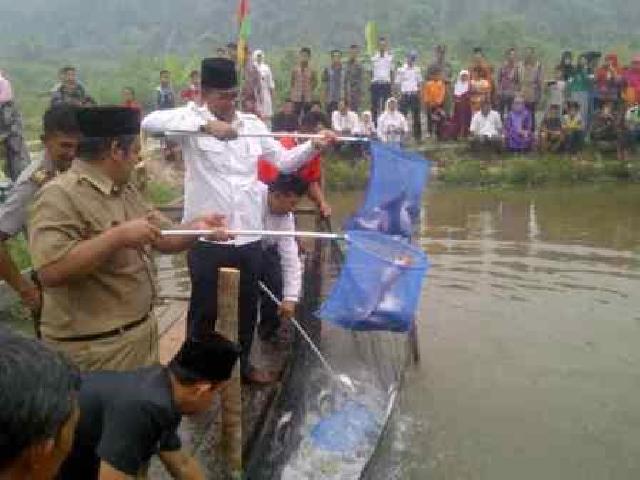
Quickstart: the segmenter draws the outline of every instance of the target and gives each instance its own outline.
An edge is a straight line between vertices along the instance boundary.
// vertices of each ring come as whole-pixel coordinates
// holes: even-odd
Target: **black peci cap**
[[[140,126],[141,120],[139,111],[127,107],[113,106],[100,106],[94,107],[79,108],[77,111],[77,119],[79,128],[83,136],[87,138],[106,138],[130,135],[138,135],[140,131]]]
[[[214,58],[206,58],[202,60],[201,67],[201,83],[203,88],[224,89],[231,89],[237,87],[238,82],[235,62],[229,59],[220,57]]]
[[[241,350],[239,345],[216,333],[212,333],[197,339],[187,339],[170,363],[170,368],[179,370],[187,376],[198,380],[216,382],[224,382],[230,378],[234,367],[239,357]]]

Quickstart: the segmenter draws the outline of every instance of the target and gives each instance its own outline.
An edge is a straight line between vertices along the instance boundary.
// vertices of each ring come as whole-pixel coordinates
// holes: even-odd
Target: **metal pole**
[[[237,138],[281,138],[306,139],[320,139],[325,138],[320,134],[307,134],[299,133],[277,132],[266,132],[264,133],[239,133]],[[200,132],[177,130],[167,130],[164,135],[171,136],[209,137],[216,138],[212,135],[205,132]],[[335,139],[340,142],[368,142],[371,140],[367,137],[349,136],[339,136]]]
[[[348,240],[347,234],[341,234],[321,232],[295,231],[254,230],[220,230],[179,229],[175,230],[161,230],[161,236],[211,236],[222,232],[234,236],[256,236],[279,237],[296,237],[322,239],[335,240]]]

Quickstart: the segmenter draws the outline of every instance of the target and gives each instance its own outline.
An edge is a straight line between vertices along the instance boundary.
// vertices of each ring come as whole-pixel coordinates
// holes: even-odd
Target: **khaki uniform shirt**
[[[119,188],[107,177],[91,164],[81,160],[75,160],[70,170],[51,181],[36,196],[29,225],[30,248],[34,267],[38,269],[62,258],[81,242],[96,236],[108,229],[128,220],[143,217],[152,211],[152,207],[144,200],[138,190],[131,184]],[[42,333],[45,338],[62,339],[107,332],[140,320],[150,313],[155,293],[155,274],[149,247],[139,249],[128,248],[115,251],[111,257],[91,273],[61,286],[43,289]]]

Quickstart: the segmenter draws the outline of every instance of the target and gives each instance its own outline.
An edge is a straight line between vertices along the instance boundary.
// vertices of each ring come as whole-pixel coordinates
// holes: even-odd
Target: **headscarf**
[[[253,53],[253,61],[257,66],[258,62],[258,57],[261,56],[263,57],[263,64],[264,62],[264,52],[261,50],[255,50]]]
[[[459,74],[456,82],[454,86],[454,96],[460,96],[466,94],[470,89],[470,80],[468,79],[465,83],[462,79],[463,75],[467,75],[469,77],[469,70],[461,70]]]
[[[392,96],[387,99],[385,103],[385,107],[384,112],[388,114],[394,114],[398,113],[398,102],[396,98]],[[395,102],[396,104],[396,110],[393,112],[389,109],[391,102]]]

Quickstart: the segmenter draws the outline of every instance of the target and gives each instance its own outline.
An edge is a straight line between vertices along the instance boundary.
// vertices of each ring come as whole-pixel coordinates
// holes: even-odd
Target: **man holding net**
[[[184,219],[195,218],[202,211],[212,208],[227,216],[230,229],[262,230],[264,226],[262,210],[264,200],[260,193],[261,185],[257,177],[257,161],[263,155],[285,173],[294,171],[312,159],[316,150],[323,148],[335,140],[335,134],[323,130],[321,138],[287,150],[273,138],[253,135],[268,135],[267,127],[254,115],[236,112],[238,92],[237,77],[234,61],[222,58],[203,59],[201,71],[202,93],[202,107],[191,103],[181,108],[155,112],[146,117],[141,125],[144,130],[157,133],[175,130],[192,132],[196,135],[180,136],[185,164],[185,198]],[[188,317],[187,336],[195,338],[215,328],[217,312],[217,272],[220,267],[234,267],[240,269],[239,340],[242,346],[241,367],[243,380],[266,384],[277,379],[272,372],[259,371],[250,365],[249,356],[257,314],[258,280],[262,259],[262,248],[259,237],[244,236],[227,243],[201,241],[190,251],[188,259],[192,284],[192,293]]]

